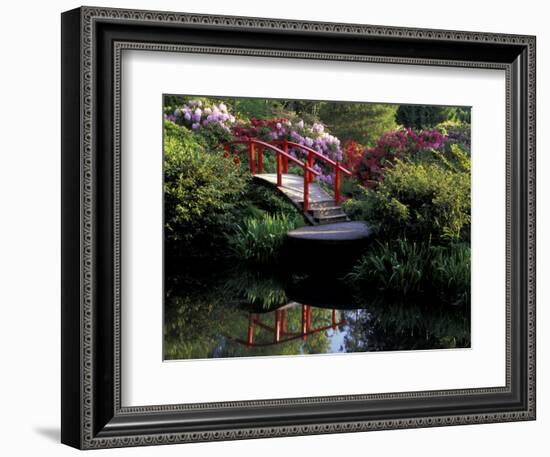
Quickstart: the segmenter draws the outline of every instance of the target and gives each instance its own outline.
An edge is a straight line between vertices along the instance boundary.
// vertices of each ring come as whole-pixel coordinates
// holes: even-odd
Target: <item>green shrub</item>
[[[340,189],[340,193],[344,198],[351,199],[362,196],[363,194],[364,187],[360,184],[358,180],[353,177],[343,176],[341,180]],[[333,186],[330,190],[333,191]]]
[[[470,154],[471,144],[471,123],[458,120],[448,120],[437,125],[436,128],[447,137],[447,144],[452,145],[457,145],[467,153]]]
[[[259,264],[267,265],[276,261],[285,238],[287,232],[293,229],[297,226],[297,222],[295,218],[286,216],[285,214],[275,215],[265,213],[260,218],[247,218],[243,223],[238,225],[234,234],[230,235],[230,243],[233,253],[238,259]]]
[[[374,198],[374,191],[360,186],[360,189],[350,198],[342,202],[341,206],[345,213],[353,220],[367,221],[372,225],[374,225],[374,221],[372,216],[373,212]]]
[[[414,295],[423,294],[454,304],[462,304],[469,303],[470,295],[470,247],[465,243],[454,244],[447,246],[433,246],[428,243],[415,242],[404,239],[398,239],[390,242],[378,242],[371,251],[361,257],[347,277],[359,290],[372,288],[380,292],[394,294],[401,297],[409,297]]]
[[[165,237],[168,249],[167,254],[184,258],[213,257],[227,244],[225,235],[240,220],[244,206],[242,199],[249,179],[245,174],[241,175],[235,167],[220,154],[208,153],[192,132],[185,128],[166,121],[164,143],[164,175]]]
[[[471,251],[469,246],[465,243],[458,243],[445,247],[438,247],[433,249],[430,274],[432,287],[439,292],[440,297],[453,297],[457,303],[469,303],[470,299],[471,269]]]
[[[371,223],[383,239],[407,238],[413,240],[431,241],[437,245],[469,239],[470,215],[470,174],[466,171],[461,171],[455,166],[442,166],[437,163],[417,163],[400,161],[387,171],[383,181],[376,190],[364,190],[364,198],[352,199],[343,206],[354,219],[363,219]]]
[[[355,283],[366,283],[383,292],[394,291],[406,296],[411,294],[423,292],[424,281],[430,265],[430,250],[429,246],[399,239],[393,242],[382,243],[378,242],[375,248],[362,257],[348,276]]]
[[[471,174],[471,159],[468,153],[456,144],[447,144],[444,151],[440,151],[433,149],[419,158],[414,162],[428,164],[434,164],[441,167],[446,171],[458,173],[464,173]]]
[[[289,200],[277,190],[272,187],[256,183],[251,181],[247,188],[245,197],[248,202],[261,210],[273,215],[284,214],[298,221],[303,218],[303,214]]]
[[[194,133],[196,136],[198,141],[204,145],[208,151],[215,151],[220,153],[223,152],[223,144],[230,141],[234,139],[232,133],[224,129],[217,124],[213,123],[203,127],[201,129]]]

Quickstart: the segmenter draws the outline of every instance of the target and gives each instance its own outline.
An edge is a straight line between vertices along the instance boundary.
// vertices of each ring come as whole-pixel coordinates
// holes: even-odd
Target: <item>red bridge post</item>
[[[252,177],[255,173],[255,162],[254,158],[255,152],[255,147],[254,143],[250,142],[249,145],[249,150],[250,166],[250,170]]]
[[[282,186],[282,172],[281,167],[282,169],[282,157],[280,153],[278,151],[276,156],[277,162],[277,186],[280,187]]]
[[[335,173],[334,185],[334,189],[335,201],[336,205],[339,205],[340,199],[340,167],[339,162],[340,161],[336,160]]]
[[[308,152],[307,162],[307,166],[312,169],[313,169],[314,159],[313,155],[311,151]],[[308,182],[312,182],[313,180],[313,174],[308,172],[307,173],[309,176]]]
[[[303,212],[307,212],[309,208],[309,172],[306,168],[304,171],[304,193]]]
[[[263,147],[262,145],[258,145],[258,171],[261,175],[263,172]]]
[[[288,158],[285,156],[283,160],[284,167],[283,168],[283,173],[288,173]],[[283,143],[283,150],[287,155],[288,153],[288,144],[286,140],[284,140]]]

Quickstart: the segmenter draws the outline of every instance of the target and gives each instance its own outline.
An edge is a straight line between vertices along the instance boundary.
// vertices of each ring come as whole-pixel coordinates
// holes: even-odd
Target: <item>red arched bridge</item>
[[[226,158],[233,154],[237,163],[240,153],[244,150],[248,155],[249,160],[250,172],[255,178],[276,187],[304,212],[305,218],[313,225],[325,224],[348,221],[347,217],[340,206],[341,197],[340,188],[342,174],[350,176],[351,172],[340,165],[338,160],[334,161],[310,147],[286,140],[280,141],[266,142],[253,138],[241,138],[224,144]],[[333,187],[333,195],[331,195],[318,184],[314,182],[314,177],[321,174],[315,168],[316,164],[331,168],[334,174]],[[274,153],[276,157],[276,173],[264,173],[264,166],[263,161],[265,153]],[[289,163],[302,170],[302,174],[289,173]],[[289,151],[300,151],[305,160],[301,160],[293,155]]]

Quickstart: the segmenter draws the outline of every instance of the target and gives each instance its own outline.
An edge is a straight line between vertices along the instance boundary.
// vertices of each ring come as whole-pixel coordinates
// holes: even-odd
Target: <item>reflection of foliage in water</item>
[[[254,328],[254,342],[260,346],[251,348],[246,346],[246,342],[249,322],[249,310],[256,313],[276,309],[288,303],[282,279],[259,272],[247,270],[239,270],[228,275],[229,279],[219,280],[214,284],[202,283],[195,278],[188,278],[179,284],[179,289],[168,291],[165,309],[165,331],[164,358],[169,359],[177,359],[282,355],[312,354],[329,352],[329,342],[326,331],[308,337],[305,341],[300,338],[295,338],[283,343],[270,345],[274,335],[257,324]],[[298,332],[301,327],[301,306],[288,307],[286,314],[288,332]],[[330,310],[316,309],[312,314],[312,326],[327,326],[331,318]],[[275,312],[267,312],[260,315],[261,322],[270,327],[274,326]]]
[[[470,319],[469,306],[452,306],[439,304],[426,296],[422,303],[422,297],[416,297],[417,302],[393,301],[384,300],[383,296],[377,295],[366,299],[366,308],[348,312],[344,315],[349,324],[349,332],[345,338],[347,352],[395,350],[408,350],[461,348],[470,347]]]
[[[253,307],[258,307],[264,310],[275,308],[283,305],[287,303],[287,297],[283,281],[275,276],[266,275],[259,271],[255,271],[247,269],[240,269],[225,282],[224,288],[226,292],[233,296],[239,297],[247,304]]]
[[[302,305],[292,301],[295,282],[304,282],[306,292],[315,282],[309,277],[294,279],[270,275],[265,271],[238,270],[230,272],[226,270],[207,279],[180,282],[178,289],[171,289],[167,295],[166,306],[164,356],[168,359],[210,358],[309,354],[339,352],[357,352],[395,350],[410,350],[470,347],[470,323],[469,306],[444,305],[437,299],[418,296],[406,302],[376,292],[356,294],[353,299],[357,302],[333,304],[317,302],[314,297],[300,296],[300,301],[312,304],[311,329],[327,328],[303,340],[300,334],[302,327]],[[274,344],[275,311],[288,303],[294,303],[286,308],[287,333],[280,338],[286,342]],[[332,306],[338,308],[337,319],[347,321],[336,329],[331,329]],[[255,321],[252,332],[253,347],[246,346],[251,316]],[[330,281],[325,278],[326,288],[331,288]]]
[[[173,311],[165,327],[165,343],[164,354],[166,359],[184,359],[281,355],[313,354],[329,352],[329,341],[326,332],[320,332],[309,336],[305,341],[300,338],[295,338],[280,344],[273,344],[273,333],[257,325],[254,326],[254,343],[259,346],[248,347],[246,343],[249,321],[248,313],[237,308],[222,306],[211,301],[199,301],[185,297],[179,297],[171,304]],[[287,332],[298,332],[301,325],[301,306],[287,308]],[[312,317],[312,327],[330,324],[330,310],[316,309]],[[274,311],[260,316],[261,322],[270,327],[274,327]]]
[[[164,356],[168,359],[206,358],[212,356],[212,348],[216,346],[220,333],[226,331],[226,327],[235,323],[238,311],[232,307],[223,305],[215,294],[203,297],[184,295],[172,297],[166,305],[165,326],[165,335]]]

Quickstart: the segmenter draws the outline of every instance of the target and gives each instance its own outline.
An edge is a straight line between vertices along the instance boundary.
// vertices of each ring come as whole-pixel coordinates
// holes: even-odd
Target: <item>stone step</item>
[[[315,209],[311,210],[310,208],[309,213],[315,218],[321,218],[326,216],[330,216],[339,214],[343,214],[342,208],[339,206],[327,206],[327,207]]]
[[[346,214],[342,212],[342,213],[329,216],[315,217],[314,220],[320,225],[340,222],[344,222],[348,221],[347,215]]]
[[[318,210],[326,208],[330,208],[335,207],[335,201],[331,199],[329,199],[325,200],[309,201],[308,210],[312,211],[314,210]],[[301,203],[303,207],[303,200]]]

